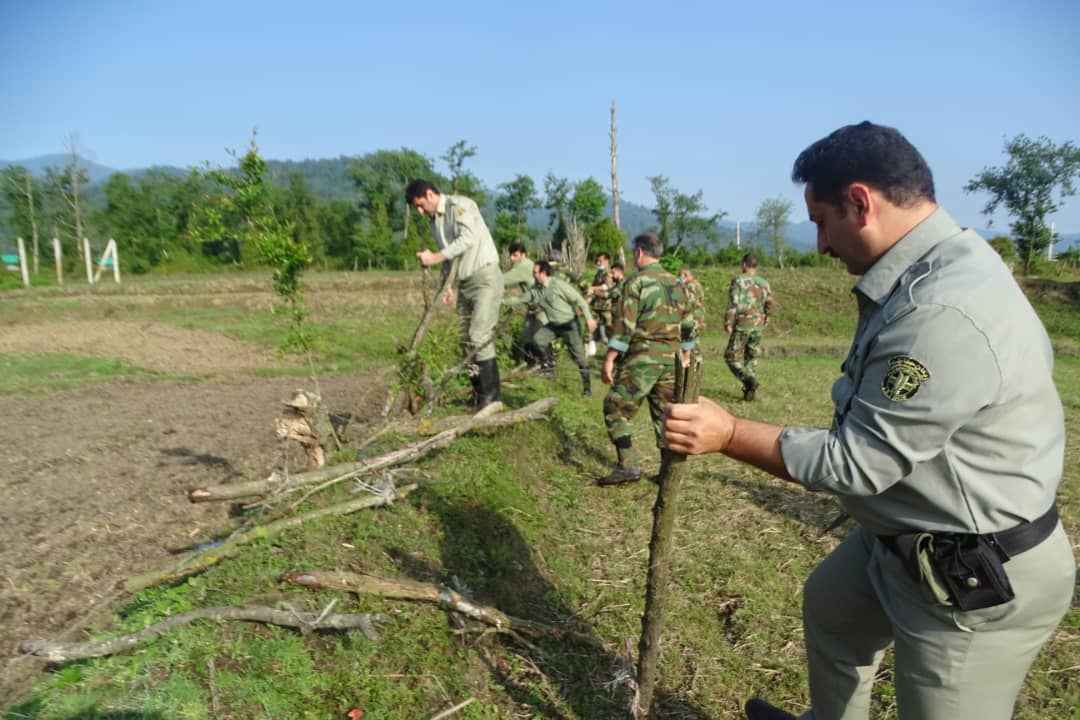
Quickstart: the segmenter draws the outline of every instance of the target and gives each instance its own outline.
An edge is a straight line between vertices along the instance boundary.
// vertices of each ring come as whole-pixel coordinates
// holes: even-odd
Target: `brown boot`
[[[639,481],[642,476],[641,469],[635,464],[624,467],[622,466],[617,466],[607,475],[598,479],[597,484],[601,486],[609,486],[630,483]]]

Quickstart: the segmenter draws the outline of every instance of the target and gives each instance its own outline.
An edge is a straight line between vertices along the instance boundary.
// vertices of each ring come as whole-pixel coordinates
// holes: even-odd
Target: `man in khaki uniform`
[[[1008,720],[1030,665],[1072,602],[1076,570],[1071,545],[1058,519],[1055,496],[1064,464],[1064,413],[1052,376],[1053,356],[1046,330],[994,249],[972,231],[962,229],[935,202],[932,174],[919,153],[897,130],[865,122],[840,129],[806,149],[795,162],[793,180],[806,183],[805,201],[818,230],[818,252],[839,257],[859,280],[854,289],[860,317],[852,347],[832,390],[835,412],[832,428],[780,427],[735,417],[711,401],[668,407],[663,434],[671,450],[692,453],[718,451],[812,490],[834,493],[859,526],[811,574],[804,589],[803,615],[812,708],[801,717],[816,720],[867,720],[873,680],[885,648],[894,645],[896,701],[900,720]],[[794,716],[755,698],[745,706],[750,720],[791,720]]]
[[[527,256],[525,246],[519,242],[512,242],[507,249],[512,268],[502,274],[505,288],[517,287],[523,295],[528,295],[535,282],[533,274],[534,262]],[[546,317],[536,304],[530,302],[527,307],[520,342],[525,361],[531,367],[541,360],[536,354],[534,338],[537,331],[547,323]]]
[[[439,247],[439,251],[422,250],[416,254],[425,267],[443,263],[443,279],[450,271],[452,259],[458,258],[457,277],[458,293],[457,308],[462,324],[462,351],[465,356],[475,351],[469,370],[474,396],[474,405],[478,409],[499,399],[500,381],[495,353],[494,334],[504,287],[495,245],[476,203],[468,197],[441,194],[435,186],[426,180],[414,180],[406,187],[406,200],[422,214],[429,217],[433,236]],[[442,300],[448,305],[455,295],[452,282]]]

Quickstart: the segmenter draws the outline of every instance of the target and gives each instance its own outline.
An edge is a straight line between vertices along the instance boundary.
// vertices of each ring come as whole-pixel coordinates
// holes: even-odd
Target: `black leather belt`
[[[1059,522],[1059,512],[1055,502],[1046,513],[1032,521],[1023,523],[1007,530],[987,534],[983,536],[994,543],[1010,558],[1020,554],[1040,544],[1053,532]],[[877,535],[878,539],[895,554],[900,555],[897,536],[885,536]]]

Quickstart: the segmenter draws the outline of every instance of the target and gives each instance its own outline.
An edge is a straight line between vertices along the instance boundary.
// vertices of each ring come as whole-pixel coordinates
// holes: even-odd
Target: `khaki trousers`
[[[457,311],[460,318],[462,330],[462,351],[465,355],[475,347],[480,347],[473,360],[477,363],[495,358],[496,350],[493,338],[504,290],[503,278],[498,265],[491,263],[481,268],[459,283],[457,298]]]
[[[800,720],[867,720],[873,679],[885,648],[894,645],[896,699],[900,720],[1008,720],[1030,665],[1071,604],[1076,568],[1070,543],[1060,523],[1048,539],[1004,564],[1017,597],[1001,606],[965,612],[927,600],[920,585],[908,575],[900,559],[862,528],[857,528],[814,570],[804,587],[803,613],[812,708]]]

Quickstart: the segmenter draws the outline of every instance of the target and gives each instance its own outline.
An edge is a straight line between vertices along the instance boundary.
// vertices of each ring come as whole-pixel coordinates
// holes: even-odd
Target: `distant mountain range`
[[[267,160],[267,168],[282,183],[291,173],[300,172],[311,191],[323,202],[334,200],[356,200],[356,190],[348,167],[359,158],[355,156],[340,156],[336,158],[311,159],[296,161]],[[650,208],[624,199],[620,203],[620,224],[629,237],[656,227],[656,219]],[[815,250],[816,244],[816,228],[810,221],[788,224],[785,235],[791,247],[802,252]],[[54,154],[16,161],[0,161],[0,169],[13,164],[28,168],[35,176],[44,176],[48,167],[64,168],[71,156],[63,154]],[[113,174],[121,171],[85,159],[81,159],[90,179],[87,195],[91,202],[103,198],[102,185]],[[721,246],[734,242],[736,237],[736,222],[725,220],[717,224]],[[152,169],[176,175],[186,174],[189,170],[170,166],[155,166],[122,171],[135,177]],[[545,231],[549,225],[549,213],[545,210],[536,210],[529,214],[529,225]],[[1080,247],[1080,233],[1059,234],[1058,251]],[[756,225],[752,222],[743,222],[740,227],[743,244],[755,245]],[[998,230],[976,229],[982,236],[988,239],[1001,234]],[[4,218],[0,218],[0,230],[4,230]],[[489,196],[494,196],[494,191],[488,189]],[[611,213],[610,200],[606,212]]]

